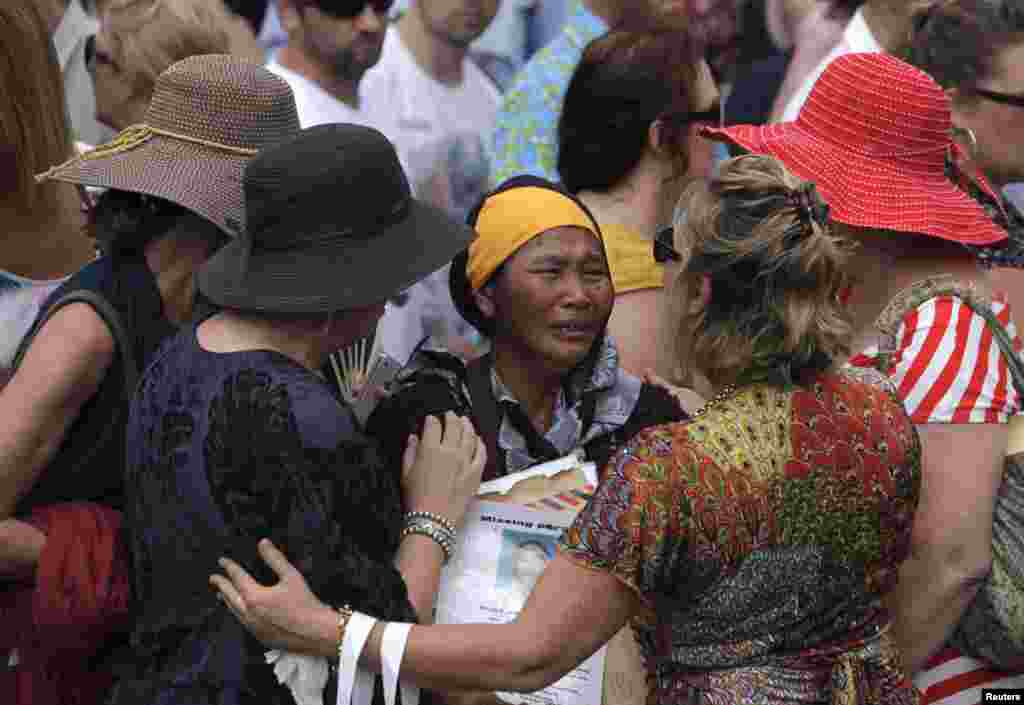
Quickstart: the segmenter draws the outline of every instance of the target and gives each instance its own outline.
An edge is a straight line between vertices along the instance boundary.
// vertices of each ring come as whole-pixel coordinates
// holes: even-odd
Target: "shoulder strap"
[[[506,468],[504,455],[498,445],[498,438],[500,431],[501,416],[497,401],[494,396],[490,373],[492,361],[491,355],[485,355],[466,364],[466,379],[474,416],[479,425],[478,431],[484,441],[488,456],[483,475],[485,481],[502,477]]]
[[[91,306],[106,324],[115,340],[116,350],[122,356],[124,372],[124,398],[130,398],[134,391],[139,372],[136,362],[132,343],[117,311],[107,299],[97,292],[85,289],[80,289],[68,293],[58,298],[36,322],[20,344],[14,359],[13,368],[18,369],[31,343],[44,325],[62,308],[73,303],[85,303]]]
[[[985,320],[1007,364],[1015,387],[1024,399],[1024,365],[1006,329],[992,310],[992,299],[972,282],[963,283],[947,273],[916,282],[900,292],[892,299],[877,319],[876,326],[891,343],[886,351],[879,351],[880,371],[887,374],[891,363],[891,350],[896,348],[895,339],[899,326],[906,314],[917,308],[925,302],[938,296],[951,295],[959,299],[973,311]]]
[[[107,299],[96,291],[80,289],[69,292],[58,298],[36,322],[20,344],[13,365],[15,371],[19,367],[31,343],[47,321],[64,307],[73,303],[85,303],[91,306],[106,324],[114,337],[116,351],[121,355],[124,380],[122,391],[122,399],[129,400],[133,393],[139,374],[132,343],[117,311]],[[89,464],[96,452],[104,448],[123,420],[116,417],[107,420],[100,434],[84,453],[70,461],[76,470]],[[124,405],[118,405],[117,415],[125,414]]]

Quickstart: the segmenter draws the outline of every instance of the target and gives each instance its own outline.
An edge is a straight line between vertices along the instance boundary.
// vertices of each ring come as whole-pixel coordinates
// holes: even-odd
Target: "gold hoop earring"
[[[978,143],[975,134],[971,128],[955,127],[953,129],[953,134],[954,138],[959,135],[965,135],[968,143],[968,153],[972,158],[976,157],[978,149]]]

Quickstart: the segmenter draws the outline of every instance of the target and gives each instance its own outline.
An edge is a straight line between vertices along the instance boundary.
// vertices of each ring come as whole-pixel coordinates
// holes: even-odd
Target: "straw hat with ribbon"
[[[297,133],[300,128],[292,91],[283,80],[260,66],[226,55],[194,56],[175,63],[159,76],[144,123],[125,129],[111,141],[37,176],[37,180],[49,179],[134,192],[159,197],[178,204],[206,218],[233,237],[244,231],[245,217],[242,178],[244,167],[260,150]]]
[[[949,99],[940,87],[925,73],[887,54],[849,54],[833,60],[822,74],[794,122],[768,125],[701,129],[702,136],[731,142],[748,151],[776,157],[798,177],[814,182],[831,209],[831,220],[853,226],[918,234],[971,245],[985,245],[1007,240],[1008,236],[969,195],[955,186],[946,174],[946,156],[962,157],[952,137]],[[980,187],[991,190],[981,179]]]

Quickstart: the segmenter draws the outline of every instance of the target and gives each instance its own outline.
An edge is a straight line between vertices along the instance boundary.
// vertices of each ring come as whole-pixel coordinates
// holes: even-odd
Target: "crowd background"
[[[152,576],[131,585],[126,572],[167,555],[191,555],[209,573],[202,531],[215,523],[180,487],[147,485],[147,469],[173,463],[206,478],[211,450],[167,453],[184,432],[153,427],[169,413],[192,430],[220,401],[194,395],[255,364],[243,355],[268,348],[300,361],[301,371],[261,359],[261,385],[303,390],[295,435],[318,448],[331,445],[316,420],[330,404],[306,374],[331,377],[336,351],[358,341],[402,370],[364,429],[382,448],[369,462],[387,477],[364,516],[400,528],[399,507],[459,516],[474,467],[486,480],[584,447],[604,465],[642,429],[684,420],[720,389],[710,357],[730,358],[710,342],[687,353],[664,324],[680,296],[665,274],[696,245],[679,241],[688,193],[713,180],[727,157],[749,151],[774,155],[800,180],[828,183],[774,126],[813,119],[815,86],[844,55],[890,54],[931,76],[935,84],[914,83],[899,118],[948,151],[938,170],[912,158],[897,165],[900,179],[843,186],[834,193],[871,188],[866,205],[830,201],[834,231],[860,246],[856,257],[828,255],[883,296],[937,273],[956,275],[956,287],[931,291],[880,345],[864,294],[844,297],[860,326],[847,342],[853,366],[889,375],[922,441],[924,478],[914,540],[937,553],[908,559],[903,591],[931,592],[918,613],[892,626],[923,703],[974,705],[983,686],[1024,687],[1024,664],[994,652],[958,622],[983,630],[986,580],[1024,581],[1023,555],[992,558],[991,539],[1010,419],[1021,414],[1021,399],[1003,353],[1020,358],[1013,311],[1024,310],[1024,141],[1024,4],[1016,0],[331,0],[11,0],[0,7],[0,224],[0,369],[0,564],[3,618],[19,625],[0,640],[0,667],[18,703],[98,702],[126,643],[145,643],[158,669],[121,673],[117,702],[151,701],[168,673],[167,614],[197,629],[181,638],[215,687],[234,687],[208,659],[244,638],[240,627],[210,621],[209,594],[193,596],[197,608],[154,607],[128,628],[129,593],[169,605],[182,597]],[[368,216],[328,214],[325,175],[360,208],[374,212],[374,197],[412,198],[430,212],[415,222],[435,239],[401,248],[346,275],[381,295],[321,301],[314,282],[332,278],[314,267],[304,273],[314,288],[257,305],[241,293],[232,305],[219,280],[195,281],[210,258],[238,257],[217,272],[227,282],[255,257],[248,219],[255,207],[271,237],[280,208],[317,239],[325,228],[365,230]],[[407,554],[391,570],[361,573],[362,582],[384,581],[388,594],[362,608],[409,619],[423,618],[436,566]],[[941,207],[888,197],[940,176],[970,196],[999,237],[935,234]],[[472,419],[489,458],[440,434],[425,461],[404,445],[450,411]],[[580,290],[556,289],[576,318],[560,321],[541,267],[555,255],[580,267]],[[288,526],[326,521],[321,509],[298,500],[292,509],[243,506],[235,518],[250,527],[264,511]],[[353,144],[366,145],[367,158],[396,168],[376,181],[319,156]],[[402,554],[397,529],[382,546],[351,548],[333,533],[324,543],[359,566]],[[285,141],[306,158],[307,170],[295,170],[283,152],[265,166],[263,192],[242,174],[258,153]],[[858,128],[833,115],[829,136],[848,168],[857,163]],[[414,481],[462,452],[448,477],[456,488],[442,501]],[[78,623],[65,651],[45,646],[40,624]],[[157,393],[130,426],[127,400],[144,374]],[[1017,351],[1000,350],[968,301],[989,311]],[[179,500],[188,547],[167,542],[152,525],[158,515],[177,527]],[[596,565],[606,558],[579,543],[600,527],[586,526],[563,548]],[[331,431],[353,446],[363,442],[362,425],[339,415]],[[237,356],[223,370],[197,353],[200,339]],[[931,149],[924,137],[896,130],[882,147]],[[576,347],[556,354],[543,326],[565,326]],[[798,191],[800,184],[762,164],[761,184]],[[854,97],[854,75],[831,109],[855,113]],[[179,341],[156,372],[145,368],[168,338]],[[373,129],[391,144],[376,143],[370,132],[335,133],[337,122]],[[123,509],[136,535],[128,548],[119,541]],[[911,227],[897,210],[932,209]],[[766,126],[766,132],[708,132],[733,126]],[[214,380],[201,384],[185,372],[192,364]],[[230,495],[230,472],[210,490]],[[81,664],[54,677],[71,653]],[[398,205],[381,222],[411,217]],[[262,462],[279,450],[245,450]],[[876,231],[907,233],[879,244]],[[476,696],[450,694],[447,701],[470,704]],[[76,589],[47,602],[62,582]],[[279,541],[289,558],[304,548]],[[255,544],[238,552],[256,563]],[[337,592],[324,576],[311,584]],[[272,180],[291,173],[300,186]],[[900,472],[916,473],[901,454]]]

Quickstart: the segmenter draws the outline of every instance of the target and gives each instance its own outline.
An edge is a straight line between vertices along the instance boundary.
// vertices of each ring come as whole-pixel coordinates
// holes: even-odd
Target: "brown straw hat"
[[[171,201],[199,214],[233,237],[243,231],[245,221],[242,176],[246,164],[262,149],[297,133],[300,128],[293,93],[283,80],[262,67],[228,55],[193,56],[173,64],[158,77],[144,123],[127,128],[113,140],[36,177],[38,181],[49,179],[147,194]]]
[[[334,312],[383,302],[451,261],[471,240],[473,231],[440,210],[414,199],[393,145],[376,129],[352,124],[329,124],[310,128],[262,153],[245,169],[244,188],[248,219],[247,235],[226,245],[200,270],[197,280],[200,291],[215,304],[235,309],[286,314],[314,314]]]

